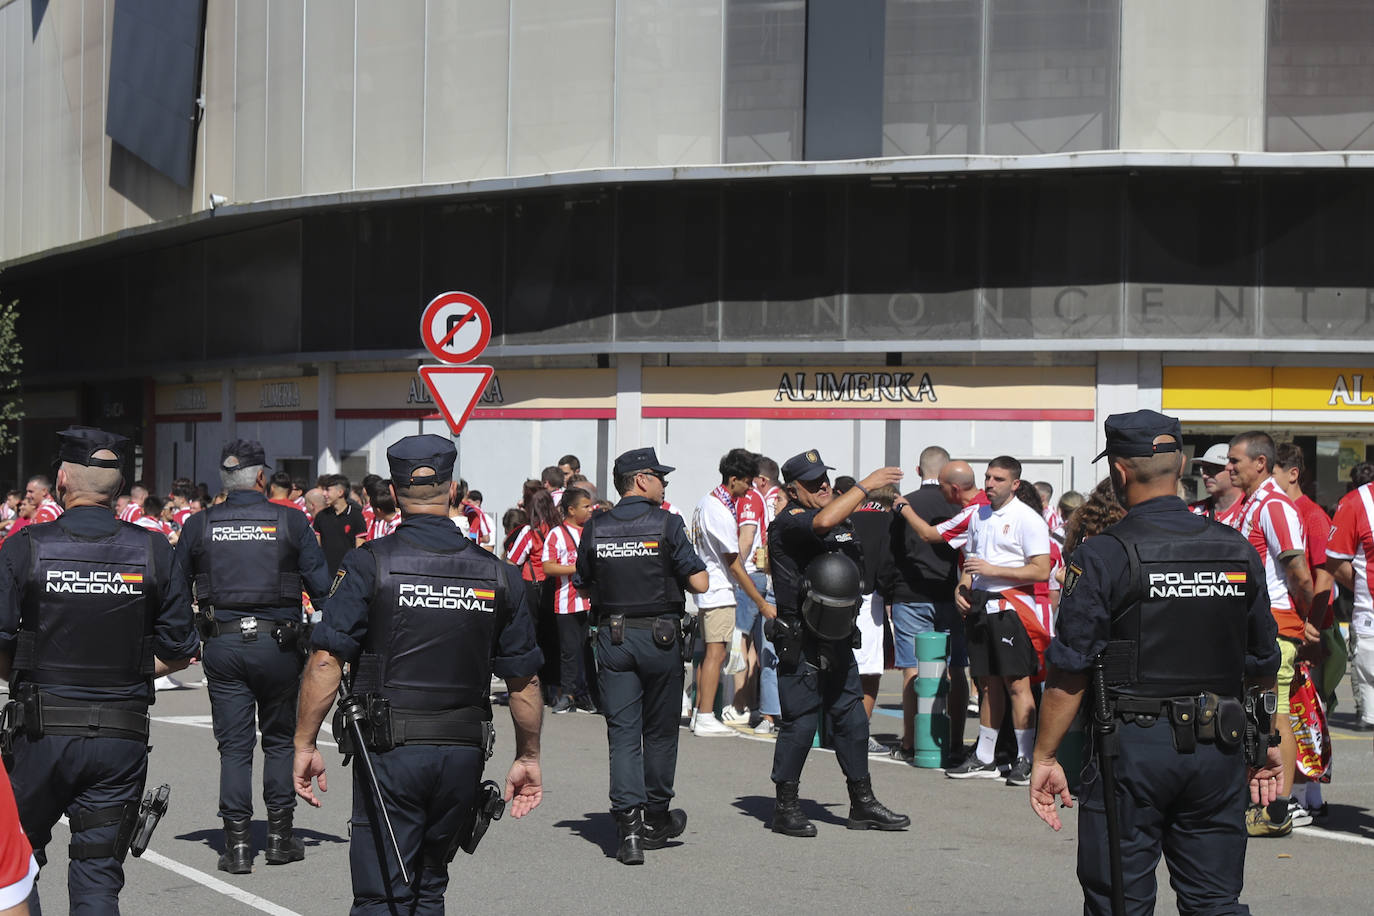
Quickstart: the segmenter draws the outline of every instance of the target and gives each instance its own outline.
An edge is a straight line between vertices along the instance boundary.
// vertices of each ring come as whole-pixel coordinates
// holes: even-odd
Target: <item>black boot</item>
[[[293,835],[293,809],[268,809],[268,831],[265,858],[268,865],[279,865],[302,860],[304,856],[303,841]]]
[[[799,781],[776,783],[776,802],[771,831],[795,837],[815,837],[817,832],[815,826],[802,813],[798,795],[799,789]]]
[[[641,809],[638,807],[615,813],[619,835],[619,846],[616,858],[622,863],[628,865],[639,865],[644,863],[643,844],[643,834],[644,824]]]
[[[251,844],[250,832],[251,818],[238,819],[224,818],[225,851],[219,858],[218,869],[233,874],[249,874],[252,870],[253,851]]]
[[[847,784],[851,805],[847,827],[853,830],[875,829],[889,831],[901,830],[910,826],[910,820],[907,816],[894,813],[877,800],[873,794],[870,776],[857,780],[849,780]]]
[[[646,809],[643,816],[644,824],[642,836],[642,849],[651,850],[664,848],[670,839],[680,836],[686,828],[687,816],[683,810],[679,809],[656,811]]]

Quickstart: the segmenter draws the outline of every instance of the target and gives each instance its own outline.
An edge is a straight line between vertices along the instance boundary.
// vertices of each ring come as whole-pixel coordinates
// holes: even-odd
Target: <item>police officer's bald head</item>
[[[59,464],[57,487],[59,497],[69,506],[80,505],[95,505],[112,506],[123,487],[123,479],[120,469],[123,458],[123,451],[130,441],[126,437],[89,427],[70,427],[58,434],[59,440],[58,458]]]

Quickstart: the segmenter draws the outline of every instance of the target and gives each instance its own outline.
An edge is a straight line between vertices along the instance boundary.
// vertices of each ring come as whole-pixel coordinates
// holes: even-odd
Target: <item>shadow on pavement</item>
[[[224,853],[224,835],[222,829],[205,829],[177,835],[175,839],[201,843],[217,853]],[[346,844],[349,838],[300,827],[293,827],[293,834],[302,840],[307,849],[325,844]],[[253,821],[251,830],[254,849],[260,852],[266,847],[267,825],[265,821]]]
[[[771,822],[775,804],[775,798],[766,796],[740,796],[732,804],[743,814],[754,818],[766,825]],[[803,814],[812,822],[840,825],[845,825],[847,820],[832,813],[830,809],[838,806],[832,804],[826,806],[802,796],[800,802]]]
[[[1367,809],[1352,805],[1328,803],[1328,816],[1314,821],[1313,826],[1327,830],[1340,832],[1368,839],[1374,840],[1374,818]]]
[[[586,813],[581,820],[565,820],[554,823],[554,827],[567,829],[572,833],[592,844],[599,846],[607,857],[615,857],[619,844],[619,837],[613,816],[608,811]]]

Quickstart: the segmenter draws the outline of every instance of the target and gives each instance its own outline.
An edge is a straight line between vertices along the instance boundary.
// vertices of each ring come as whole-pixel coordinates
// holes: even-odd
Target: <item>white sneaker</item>
[[[695,708],[691,700],[685,691],[682,696],[681,711],[680,715],[683,717],[692,717],[695,713]]]
[[[704,713],[699,711],[692,729],[694,735],[700,737],[728,737],[736,735],[736,731],[723,723],[713,714]]]
[[[720,717],[721,721],[728,725],[734,725],[747,726],[750,720],[750,710],[746,707],[741,711],[736,711],[733,706],[726,706]]]
[[[154,683],[155,689],[157,691],[186,689],[186,685],[177,680],[169,675],[157,677]]]
[[[1313,821],[1313,816],[1307,809],[1294,798],[1290,797],[1288,812],[1294,828],[1306,826],[1310,825]]]
[[[753,733],[757,735],[775,735],[777,732],[777,728],[773,721],[764,718],[753,728]]]

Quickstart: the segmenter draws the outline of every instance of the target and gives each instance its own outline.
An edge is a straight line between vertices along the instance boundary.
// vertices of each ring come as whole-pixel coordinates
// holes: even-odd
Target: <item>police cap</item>
[[[270,468],[266,461],[264,448],[258,440],[235,439],[226,443],[222,450],[220,468],[225,471],[232,471],[246,467],[261,466],[265,468]]]
[[[666,475],[672,472],[676,468],[659,463],[654,447],[645,447],[627,451],[616,458],[613,467],[613,473],[619,475],[642,470],[654,471],[660,475]]]
[[[787,459],[781,467],[784,483],[791,483],[795,481],[808,481],[818,479],[834,468],[825,464],[816,449],[812,449]]]
[[[85,466],[117,469],[121,467],[124,454],[124,449],[130,440],[126,437],[95,428],[82,426],[73,426],[58,433],[59,440],[58,463],[68,462]],[[94,453],[103,450],[113,451],[117,457],[112,459],[94,457]]]
[[[406,436],[393,444],[387,450],[387,457],[392,483],[400,489],[418,484],[442,484],[452,480],[457,454],[456,448],[450,439],[432,434]],[[414,472],[421,468],[429,468],[435,471],[433,475],[414,477]]]
[[[1106,448],[1094,458],[1094,462],[1108,455],[1125,458],[1148,457],[1156,454],[1182,451],[1181,427],[1178,419],[1161,414],[1152,410],[1143,409],[1128,413],[1110,415],[1105,422]],[[1174,441],[1155,444],[1154,439],[1161,436],[1172,436]]]

